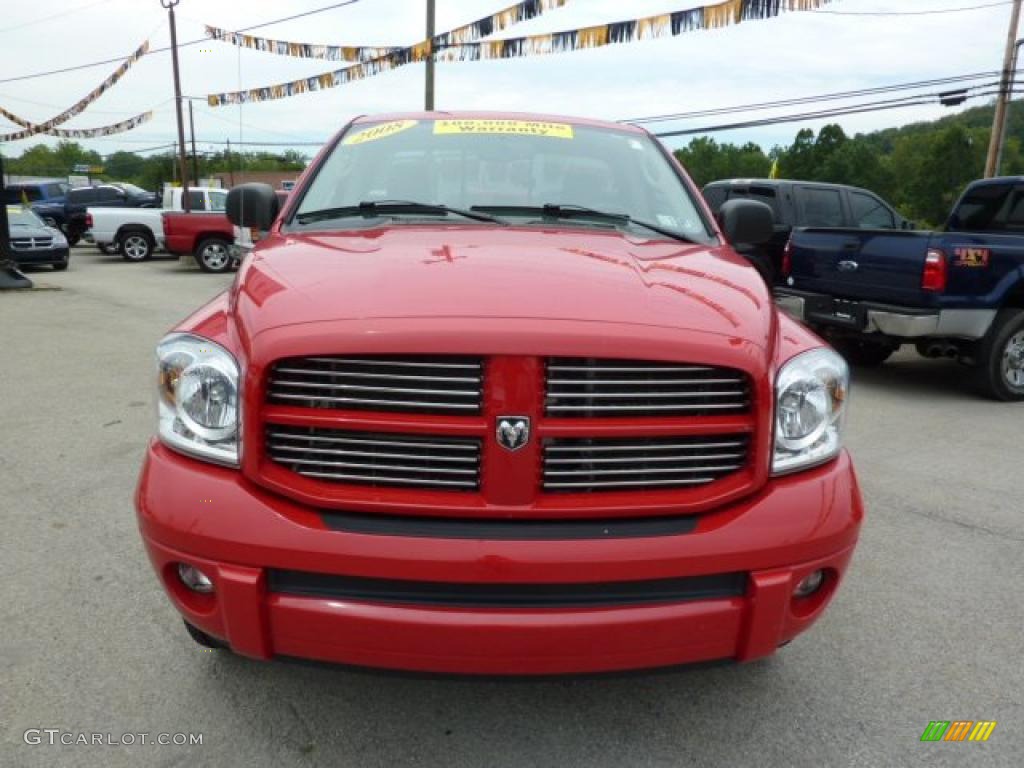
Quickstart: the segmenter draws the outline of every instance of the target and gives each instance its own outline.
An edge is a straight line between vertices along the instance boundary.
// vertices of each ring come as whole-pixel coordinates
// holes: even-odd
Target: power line
[[[942,85],[967,82],[1000,75],[999,71],[985,72],[952,76],[941,78],[866,88],[848,91],[801,97],[702,110],[681,113],[667,114],[627,119],[619,122],[643,124],[688,119],[740,112],[759,111],[782,107],[825,101],[837,100]]]
[[[126,57],[124,56],[31,74],[17,76],[0,79],[0,83],[21,81],[86,69],[122,61]],[[301,13],[233,30],[237,32],[245,32],[313,15],[360,2],[360,0],[346,0],[338,3]],[[209,38],[203,37],[178,44],[179,49],[185,47],[208,42]],[[149,50],[148,55],[170,51],[170,45]]]
[[[65,17],[82,11],[91,9],[111,2],[114,0],[96,0],[96,2],[74,8],[29,21],[20,23],[0,29],[0,34],[10,32],[56,19]]]
[[[919,16],[945,14],[965,12],[1012,4],[1013,0],[1001,0],[997,2],[971,6],[917,11],[844,11],[818,9],[812,12],[818,14],[846,16]]]
[[[870,102],[818,111],[756,119],[733,123],[667,131],[654,133],[658,138],[663,138],[712,133],[724,131],[759,127],[810,120],[817,120],[849,115],[942,103],[942,94],[930,94],[928,95],[912,96],[899,99]],[[997,89],[962,95],[964,101],[998,94]]]

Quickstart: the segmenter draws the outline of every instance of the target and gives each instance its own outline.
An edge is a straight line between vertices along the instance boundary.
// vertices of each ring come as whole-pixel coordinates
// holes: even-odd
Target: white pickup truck
[[[122,208],[90,207],[87,211],[89,226],[85,239],[91,239],[104,253],[117,252],[127,261],[142,261],[150,258],[155,250],[163,247],[164,241],[162,214],[167,211],[182,211],[182,187],[165,189],[161,208]],[[190,211],[225,211],[227,190],[217,188],[189,187]]]

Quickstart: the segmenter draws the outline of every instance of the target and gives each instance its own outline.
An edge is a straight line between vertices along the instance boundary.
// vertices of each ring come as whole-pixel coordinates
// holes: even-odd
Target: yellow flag
[[[30,207],[30,202],[26,190],[22,188],[21,197],[21,203],[22,207],[26,209]]]
[[[780,171],[778,159],[774,159],[769,176],[770,179],[778,179],[780,175]]]

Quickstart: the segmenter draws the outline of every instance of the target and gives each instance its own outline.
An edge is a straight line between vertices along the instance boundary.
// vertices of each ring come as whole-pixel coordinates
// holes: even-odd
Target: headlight
[[[49,228],[49,233],[52,237],[54,246],[60,248],[68,246],[68,242],[64,234],[59,230],[55,228]]]
[[[782,367],[776,380],[775,427],[775,439],[772,467],[773,474],[779,475],[821,464],[835,457],[840,452],[849,388],[849,372],[847,364],[838,354],[829,349],[817,349],[796,356]]]
[[[158,437],[169,447],[187,454],[230,466],[239,466],[239,424],[240,420],[239,371],[237,363],[231,354],[213,342],[186,334],[171,334],[157,346],[159,405]]]

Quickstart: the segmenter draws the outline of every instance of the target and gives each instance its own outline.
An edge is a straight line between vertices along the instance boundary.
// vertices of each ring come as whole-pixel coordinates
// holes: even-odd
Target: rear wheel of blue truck
[[[994,323],[982,344],[979,357],[978,382],[983,392],[992,398],[1003,401],[1017,401],[1024,400],[1024,309],[1004,309],[998,314]]]

